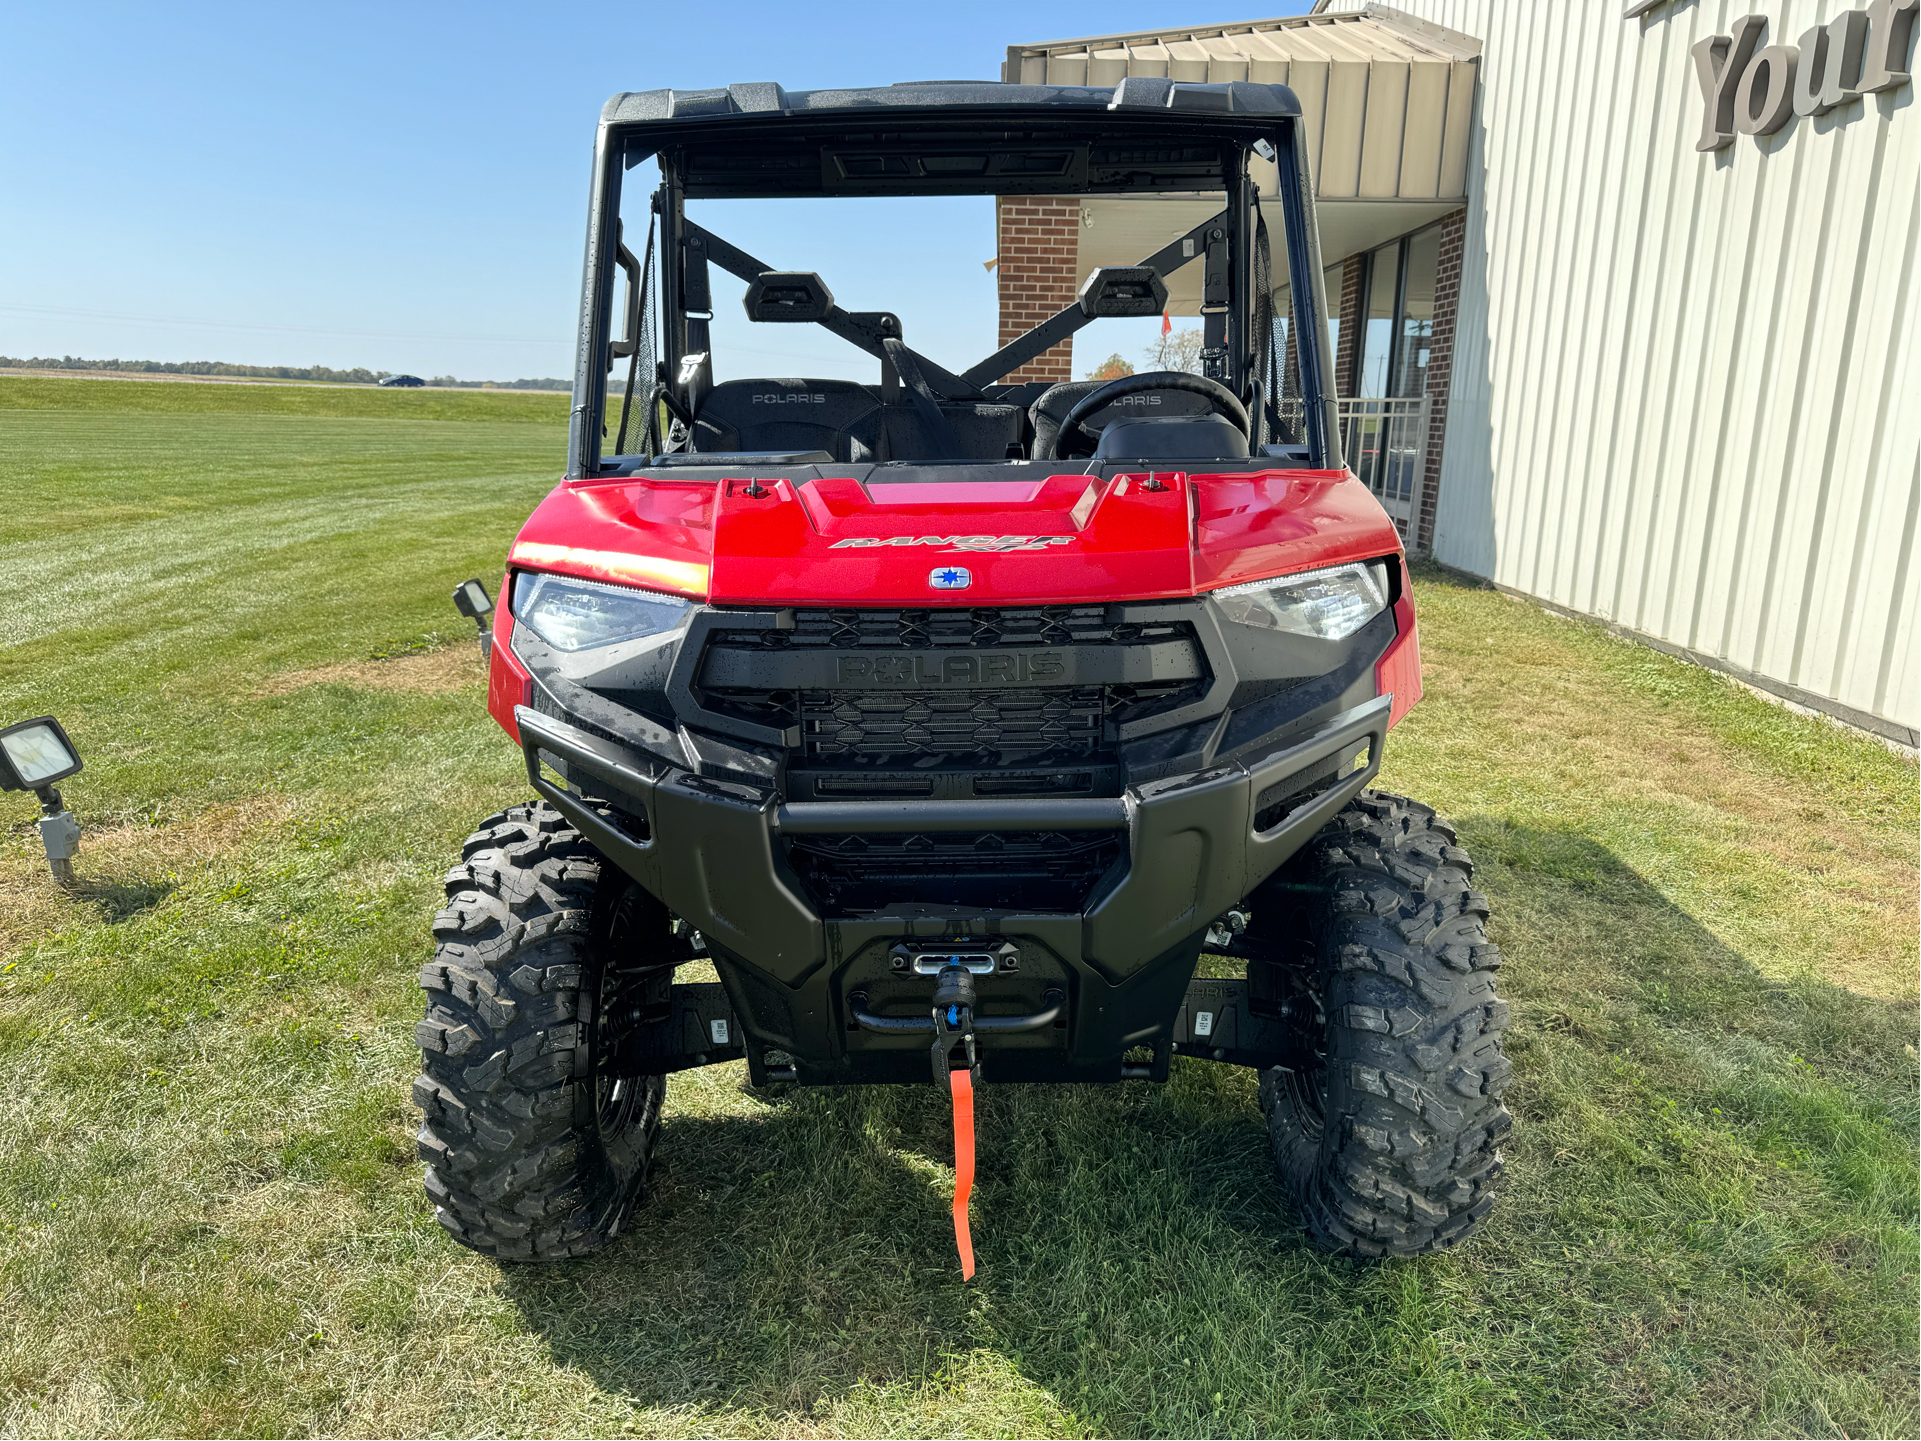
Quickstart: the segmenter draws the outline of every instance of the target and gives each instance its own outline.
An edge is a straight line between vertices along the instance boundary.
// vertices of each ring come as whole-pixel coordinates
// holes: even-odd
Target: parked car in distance
[[[377,383],[384,387],[423,387],[426,383],[421,377],[405,374],[398,374],[382,378]]]

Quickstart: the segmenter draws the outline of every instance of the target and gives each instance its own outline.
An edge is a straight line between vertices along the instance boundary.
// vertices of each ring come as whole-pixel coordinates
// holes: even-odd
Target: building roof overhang
[[[1462,202],[1466,197],[1468,148],[1480,41],[1381,5],[1370,4],[1356,11],[1010,45],[1002,79],[1025,86],[1109,88],[1134,79],[1221,85],[1249,82],[1287,86],[1301,109],[1307,159],[1322,201]]]

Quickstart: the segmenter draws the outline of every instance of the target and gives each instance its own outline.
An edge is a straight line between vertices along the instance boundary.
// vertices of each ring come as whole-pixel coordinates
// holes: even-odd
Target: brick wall
[[[1081,208],[1077,198],[1029,197],[997,197],[999,344],[1004,345],[1073,302],[1079,286],[1077,250]],[[1072,379],[1073,347],[1071,336],[1003,378],[1008,383],[1036,380],[1055,382]]]
[[[1426,374],[1426,391],[1429,402],[1429,430],[1421,508],[1416,524],[1415,549],[1431,551],[1446,428],[1452,352],[1455,337],[1466,222],[1466,210],[1454,211],[1442,221],[1429,364]]]
[[[1357,254],[1346,259],[1343,266],[1338,311],[1339,325],[1335,366],[1334,390],[1337,397],[1348,397],[1355,394],[1358,363],[1357,350],[1363,330],[1362,313],[1363,297],[1362,293],[1366,267],[1366,254]]]

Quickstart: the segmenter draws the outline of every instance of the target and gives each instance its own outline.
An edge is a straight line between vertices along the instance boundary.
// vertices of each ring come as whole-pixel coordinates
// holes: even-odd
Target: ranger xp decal
[[[836,541],[830,548],[864,548],[882,546],[921,546],[972,551],[1002,552],[1043,550],[1048,547],[1070,544],[1073,536],[995,536],[985,535],[967,536],[940,536],[853,537]]]

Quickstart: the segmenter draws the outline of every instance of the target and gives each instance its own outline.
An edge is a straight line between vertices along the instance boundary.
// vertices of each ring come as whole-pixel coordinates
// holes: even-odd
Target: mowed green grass
[[[23,798],[0,801],[0,1419],[9,1434],[1491,1434],[1912,1435],[1916,1432],[1915,768],[1871,743],[1761,703],[1717,678],[1434,572],[1418,582],[1429,698],[1395,733],[1386,781],[1452,814],[1480,861],[1514,1010],[1510,1187],[1489,1228],[1463,1250],[1418,1262],[1357,1269],[1306,1249],[1275,1186],[1249,1074],[1182,1060],[1167,1087],[985,1088],[973,1226],[982,1271],[963,1285],[950,1249],[946,1124],[930,1088],[747,1095],[737,1066],[673,1079],[654,1199],[632,1233],[595,1261],[507,1268],[458,1250],[431,1220],[412,1153],[412,1033],[439,879],[475,821],[525,794],[517,756],[483,713],[479,663],[446,595],[466,575],[497,576],[507,540],[561,468],[565,403],[556,397],[447,397],[291,389],[0,379],[0,717],[59,712],[89,760],[67,795],[86,822],[77,898],[51,891]]]

